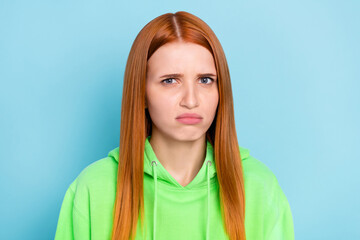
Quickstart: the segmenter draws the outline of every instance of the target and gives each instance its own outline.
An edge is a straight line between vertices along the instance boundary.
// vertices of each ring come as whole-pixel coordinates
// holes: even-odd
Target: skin
[[[205,159],[206,153],[206,133],[214,119],[219,100],[215,62],[211,53],[205,48],[200,45],[186,42],[179,41],[165,44],[155,51],[148,61],[146,79],[146,103],[152,122],[152,132],[150,143],[159,161],[178,183],[185,186],[191,182],[199,171]],[[192,125],[187,125],[176,120],[176,117],[184,113],[196,113],[203,117],[202,122]],[[160,77],[167,74],[175,74],[175,73],[184,75],[175,77]],[[197,74],[205,74],[208,73],[215,75],[199,76]]]

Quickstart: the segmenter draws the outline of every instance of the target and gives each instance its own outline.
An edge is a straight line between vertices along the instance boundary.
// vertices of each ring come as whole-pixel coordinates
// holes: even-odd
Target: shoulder
[[[84,196],[88,195],[91,193],[93,194],[97,192],[101,192],[101,189],[106,189],[113,188],[116,182],[118,165],[116,161],[115,161],[111,157],[107,156],[96,161],[90,164],[83,169],[73,181],[69,187],[69,191],[72,191],[75,195],[75,199]]]
[[[294,239],[294,235],[292,215],[289,203],[286,196],[282,190],[276,177],[269,167],[259,160],[249,154],[249,150],[240,147],[240,153],[243,152],[242,164],[244,177],[245,193],[245,222],[247,222],[247,235],[251,238],[258,239],[260,234],[263,239]],[[256,229],[252,227],[256,225]]]
[[[111,205],[116,192],[116,184],[118,164],[113,158],[108,156],[98,160],[90,164],[83,169],[73,181],[70,185],[67,191],[66,196],[68,194],[67,201],[72,201],[74,208],[84,216],[88,216],[89,214],[90,204],[100,205],[109,204]]]
[[[94,162],[85,167],[80,173],[78,177],[80,182],[81,181],[89,183],[87,184],[92,184],[97,182],[100,180],[105,179],[109,177],[109,175],[112,176],[117,173],[117,169],[118,165],[111,157],[105,157]]]
[[[245,191],[248,198],[260,198],[265,201],[270,201],[272,198],[275,192],[278,192],[280,187],[279,183],[275,175],[269,167],[261,161],[251,155],[249,149],[245,148],[239,146],[240,152],[242,159],[243,175],[244,177]]]
[[[242,160],[242,164],[245,178],[251,178],[254,180],[259,180],[264,181],[262,180],[271,181],[277,181],[275,176],[271,169],[261,161],[251,155],[249,149],[239,146],[240,153]]]

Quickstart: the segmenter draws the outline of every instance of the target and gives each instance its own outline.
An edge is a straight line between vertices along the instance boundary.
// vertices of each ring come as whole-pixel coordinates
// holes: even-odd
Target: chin
[[[159,128],[153,125],[153,135],[156,130],[157,134],[161,135],[167,139],[171,139],[177,141],[195,141],[200,139],[206,135],[207,129],[206,130],[203,126],[197,125],[185,125],[180,123],[180,125],[179,126],[178,121],[175,125],[171,125],[171,126],[167,125],[166,128],[163,124],[162,128]]]
[[[197,131],[198,132],[192,131],[188,131],[190,132],[184,131],[181,132],[175,136],[173,137],[179,141],[195,141],[201,138],[205,135],[206,131],[205,133]]]

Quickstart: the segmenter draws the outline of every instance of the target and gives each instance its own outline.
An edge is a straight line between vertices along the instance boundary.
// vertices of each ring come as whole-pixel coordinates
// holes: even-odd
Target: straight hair
[[[231,240],[245,240],[245,194],[242,163],[240,154],[235,125],[232,90],[228,66],[224,52],[218,39],[210,27],[202,20],[194,15],[184,11],[179,11],[175,13],[167,13],[157,17],[145,25],[139,33],[134,41],[129,54],[125,70],[122,100],[119,152],[119,161],[117,179],[116,196],[113,214],[113,226],[111,239],[116,240],[121,239],[134,239],[136,234],[138,218],[140,218],[142,232],[144,219],[143,172],[145,140],[147,136],[151,135],[152,127],[152,122],[148,111],[145,107],[145,85],[148,60],[156,50],[165,44],[177,41],[188,42],[198,44],[209,50],[214,58],[218,79],[219,102],[214,119],[206,134],[206,139],[213,145],[215,163],[219,187],[219,193],[221,212],[225,230]]]

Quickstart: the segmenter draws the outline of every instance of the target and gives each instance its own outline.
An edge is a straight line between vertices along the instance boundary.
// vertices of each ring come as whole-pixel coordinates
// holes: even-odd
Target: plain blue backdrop
[[[63,197],[70,184],[87,165],[106,156],[119,143],[122,90],[124,69],[131,45],[141,28],[152,19],[166,12],[187,11],[203,19],[216,33],[225,51],[231,74],[238,140],[240,145],[249,149],[252,155],[267,165],[275,174],[290,204],[293,213],[296,239],[360,239],[360,182],[359,178],[360,116],[360,47],[360,1],[288,1],[282,0],[222,1],[117,1],[0,1],[0,8],[0,191],[0,239],[53,239]]]

